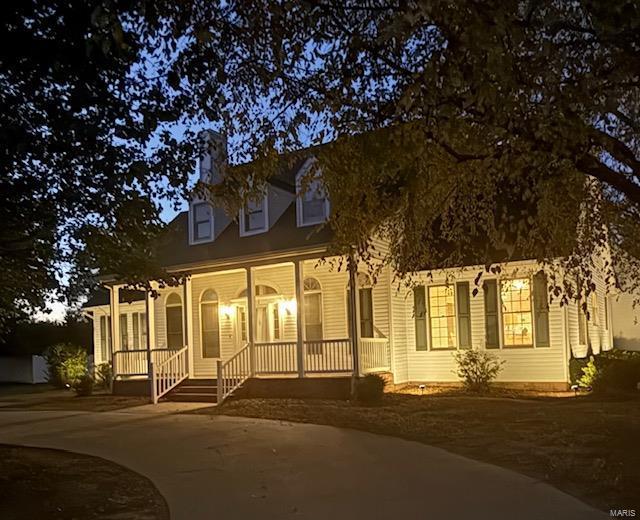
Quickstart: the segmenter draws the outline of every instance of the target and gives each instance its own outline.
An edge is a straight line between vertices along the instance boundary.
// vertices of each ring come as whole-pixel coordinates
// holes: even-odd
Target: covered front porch
[[[218,402],[224,400],[249,378],[348,376],[391,371],[392,355],[389,334],[389,276],[380,276],[375,284],[353,264],[350,269],[338,269],[338,262],[319,262],[314,258],[297,258],[292,260],[192,273],[180,287],[158,288],[158,297],[146,297],[146,348],[126,349],[116,340],[123,336],[117,328],[121,320],[112,320],[113,353],[112,360],[114,377],[118,380],[149,379],[154,402],[186,379],[207,379],[216,381]],[[117,293],[120,287],[113,286],[111,299],[112,315],[120,315]]]

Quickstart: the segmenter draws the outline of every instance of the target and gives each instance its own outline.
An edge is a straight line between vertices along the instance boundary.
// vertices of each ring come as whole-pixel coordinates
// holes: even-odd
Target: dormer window
[[[296,188],[298,196],[296,200],[297,206],[297,222],[299,227],[317,224],[324,222],[328,219],[329,211],[329,201],[321,178],[319,174],[308,181],[303,182],[303,177],[308,169],[303,167],[296,178]]]
[[[244,208],[240,211],[240,236],[249,236],[267,231],[268,227],[268,200],[266,194],[265,197],[257,201],[253,200],[248,201]]]
[[[213,237],[213,216],[212,209],[209,203],[204,202],[193,203],[191,212],[192,218],[192,222],[191,233],[192,243],[211,241]]]

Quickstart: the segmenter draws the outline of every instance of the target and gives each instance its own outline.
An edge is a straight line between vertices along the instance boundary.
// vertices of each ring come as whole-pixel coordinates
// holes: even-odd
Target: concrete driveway
[[[492,519],[539,519],[588,520],[607,517],[574,498],[538,481],[504,469],[460,457],[436,448],[392,438],[332,427],[215,416],[151,413],[146,407],[106,413],[0,410],[0,442],[63,449],[99,456],[119,463],[149,477],[168,501],[173,519],[333,519]]]

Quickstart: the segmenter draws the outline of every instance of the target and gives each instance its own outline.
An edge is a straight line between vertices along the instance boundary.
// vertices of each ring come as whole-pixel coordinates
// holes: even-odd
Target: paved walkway
[[[0,442],[65,449],[99,456],[117,462],[149,477],[168,501],[173,520],[222,519],[382,519],[535,519],[590,520],[607,516],[545,484],[504,469],[463,458],[436,448],[392,438],[330,427],[215,416],[152,413],[142,408],[119,412],[102,413],[0,410]]]

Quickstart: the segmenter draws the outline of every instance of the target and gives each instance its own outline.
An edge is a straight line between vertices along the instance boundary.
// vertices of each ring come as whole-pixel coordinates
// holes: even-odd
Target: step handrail
[[[238,388],[248,379],[253,376],[252,363],[252,349],[250,343],[246,343],[239,351],[230,358],[224,362],[220,360],[217,361],[217,404],[220,405]]]
[[[154,404],[157,404],[159,399],[169,392],[188,377],[188,366],[187,359],[188,347],[185,346],[167,359],[159,363],[151,363],[152,387],[152,399]]]

